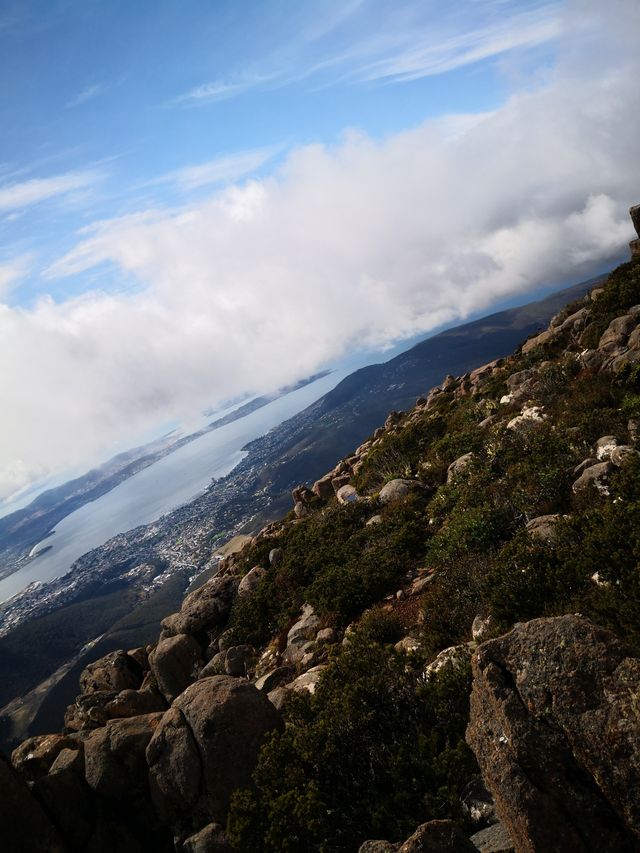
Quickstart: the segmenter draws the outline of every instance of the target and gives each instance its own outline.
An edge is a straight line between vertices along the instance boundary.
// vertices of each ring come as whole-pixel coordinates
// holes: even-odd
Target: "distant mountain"
[[[390,411],[410,409],[417,397],[441,382],[447,374],[461,375],[493,359],[506,356],[528,336],[547,326],[550,318],[568,303],[581,297],[607,276],[601,276],[555,293],[541,300],[499,312],[466,324],[455,327],[422,341],[387,362],[365,367],[348,376],[321,399],[273,431],[281,434],[277,457],[264,473],[264,479],[270,481],[270,491],[285,490],[298,483],[311,481],[333,466],[338,459],[347,454],[384,421]]]

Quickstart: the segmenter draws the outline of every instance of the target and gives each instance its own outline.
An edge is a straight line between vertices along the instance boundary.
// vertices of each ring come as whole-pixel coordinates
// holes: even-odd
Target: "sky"
[[[632,236],[627,207],[640,201],[640,57],[640,4],[635,0],[400,0],[155,0],[151,3],[108,0],[0,0],[0,502],[68,471],[87,467],[157,431],[164,423],[192,421],[203,409],[240,394],[267,392],[364,350],[382,353],[395,344],[547,288],[586,278],[620,261]]]

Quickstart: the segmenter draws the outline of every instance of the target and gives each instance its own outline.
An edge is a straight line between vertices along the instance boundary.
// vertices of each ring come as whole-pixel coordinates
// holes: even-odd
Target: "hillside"
[[[294,483],[312,481],[338,458],[346,454],[384,421],[390,411],[408,409],[421,393],[441,381],[446,374],[460,375],[489,360],[508,355],[525,337],[545,327],[553,315],[569,302],[582,296],[601,281],[601,276],[552,294],[543,299],[499,312],[452,328],[424,340],[386,362],[365,367],[345,378],[331,391],[306,410],[290,419],[279,443],[278,458],[264,470],[272,493],[291,488]]]
[[[632,851],[640,849],[640,800],[638,796],[640,657],[640,264],[637,259],[616,269],[603,284],[567,306],[514,353],[446,379],[404,412],[393,412],[367,439],[312,485],[295,487],[291,512],[258,532],[239,553],[223,558],[216,575],[186,596],[177,612],[163,618],[161,636],[151,646],[109,653],[80,673],[80,696],[66,711],[64,734],[33,737],[17,748],[10,764],[0,761],[6,798],[0,828],[2,847],[11,850],[140,851],[307,853],[455,851]]]
[[[9,746],[14,739],[61,727],[64,707],[75,697],[78,671],[98,655],[123,645],[122,625],[126,625],[130,642],[140,644],[152,641],[159,631],[159,620],[166,610],[179,606],[190,579],[203,570],[210,574],[216,546],[237,532],[254,533],[267,521],[280,517],[290,506],[290,490],[297,482],[311,483],[383,422],[390,410],[407,408],[418,396],[448,373],[464,372],[487,359],[506,355],[527,335],[544,327],[558,308],[592,288],[594,281],[580,284],[539,301],[504,311],[449,330],[419,343],[390,361],[353,373],[319,401],[249,445],[247,458],[228,476],[214,482],[204,494],[153,523],[139,527],[114,538],[80,558],[66,576],[25,591],[0,608],[0,710],[0,745]],[[32,522],[41,526],[51,522],[51,515],[40,515],[39,504],[34,502],[35,522],[28,507],[24,515],[0,520],[9,524],[19,519],[22,547],[32,544],[29,532]],[[57,503],[53,494],[53,511],[65,514],[65,503]],[[73,482],[68,490],[78,491]]]

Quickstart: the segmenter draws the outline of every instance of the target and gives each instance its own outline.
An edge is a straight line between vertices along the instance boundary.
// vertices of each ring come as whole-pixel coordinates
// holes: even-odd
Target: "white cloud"
[[[432,4],[419,0],[406,0],[393,5],[355,0],[349,3],[328,6],[319,19],[317,7],[299,7],[294,16],[295,32],[288,32],[291,22],[279,20],[271,25],[281,29],[279,42],[270,55],[260,57],[257,69],[234,77],[206,82],[173,99],[170,105],[201,106],[236,97],[261,88],[282,88],[313,77],[322,88],[346,81],[357,83],[379,80],[398,83],[441,74],[485,60],[500,57],[518,49],[534,48],[557,39],[561,32],[561,5],[559,0],[496,3],[467,0],[435,13]]]
[[[27,275],[32,265],[33,257],[30,253],[25,253],[8,261],[0,262],[0,302],[5,299],[18,282]]]
[[[145,211],[84,229],[75,248],[50,267],[49,276],[75,275],[107,262],[139,286],[127,295],[96,293],[59,303],[44,299],[31,310],[0,307],[0,363],[12,363],[14,370],[0,372],[0,396],[5,414],[1,423],[0,496],[15,484],[15,459],[27,470],[53,469],[92,458],[154,423],[197,412],[199,408],[244,390],[266,390],[297,378],[361,345],[383,345],[490,307],[497,300],[562,280],[569,274],[588,276],[599,266],[620,254],[633,233],[626,208],[640,199],[638,57],[632,33],[638,32],[638,5],[616,0],[599,19],[597,3],[578,5],[579,33],[569,16],[560,66],[544,88],[515,95],[491,114],[434,122],[378,143],[352,132],[336,147],[308,146],[295,150],[273,176],[222,189],[204,201],[172,211]],[[583,27],[586,16],[593,22],[589,37]]]
[[[170,103],[185,106],[196,106],[230,99],[253,89],[257,88],[274,80],[281,76],[277,73],[266,74],[244,75],[235,79],[210,81],[200,85],[177,97]]]
[[[426,29],[408,34],[407,42],[398,49],[388,49],[388,55],[355,69],[352,75],[363,80],[387,79],[391,82],[403,82],[445,73],[480,61],[499,56],[518,48],[535,47],[557,38],[561,32],[561,20],[557,3],[546,3],[540,7],[511,15],[506,13],[500,21],[474,29],[470,29],[449,37]]]
[[[45,178],[36,178],[17,183],[0,185],[0,212],[20,209],[59,196],[67,195],[80,190],[84,190],[98,182],[101,178],[101,174],[94,170],[80,170]]]
[[[282,151],[282,146],[271,146],[262,148],[247,150],[216,158],[207,162],[178,169],[149,182],[145,185],[170,183],[183,190],[189,190],[215,184],[233,182],[257,170]]]
[[[66,108],[75,108],[95,98],[103,92],[103,86],[96,84],[87,86],[67,102]]]

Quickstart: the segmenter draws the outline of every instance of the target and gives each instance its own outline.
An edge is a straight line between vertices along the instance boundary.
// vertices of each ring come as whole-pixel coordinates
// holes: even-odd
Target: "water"
[[[0,581],[0,601],[4,601],[35,581],[47,581],[66,573],[76,559],[114,536],[143,524],[147,524],[192,499],[206,489],[212,479],[226,475],[246,456],[241,447],[301,411],[330,390],[351,371],[341,369],[274,401],[244,417],[194,440],[136,474],[93,502],[86,504],[62,520],[55,529],[55,533],[38,544],[37,551],[49,549],[17,572]]]

